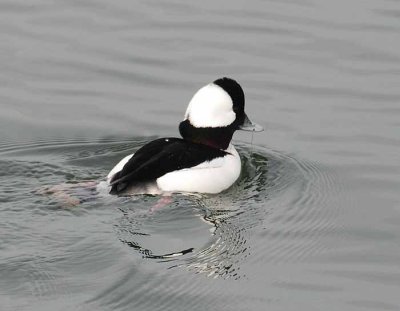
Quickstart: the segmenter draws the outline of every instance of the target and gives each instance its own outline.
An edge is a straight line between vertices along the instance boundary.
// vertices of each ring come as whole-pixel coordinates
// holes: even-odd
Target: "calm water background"
[[[400,1],[376,1],[206,1],[188,2],[180,0],[164,3],[153,1],[38,1],[0,0],[0,310],[400,310]],[[267,130],[255,135],[252,146],[249,133],[236,133],[235,141],[243,160],[243,177],[233,188],[217,196],[176,196],[168,207],[153,211],[158,197],[117,198],[70,188],[69,194],[80,197],[82,203],[72,208],[61,199],[41,194],[44,186],[103,178],[116,161],[157,136],[177,136],[177,126],[193,93],[203,85],[223,75],[231,76],[241,83],[246,93],[248,114]],[[184,250],[187,254],[170,258],[159,256]]]

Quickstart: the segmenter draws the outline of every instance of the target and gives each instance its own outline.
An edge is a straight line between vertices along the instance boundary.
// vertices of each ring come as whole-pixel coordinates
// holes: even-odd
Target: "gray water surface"
[[[151,1],[32,1],[0,0],[0,310],[400,310],[400,1],[214,1],[186,2],[179,0],[166,3]],[[245,90],[247,115],[267,129],[262,134],[236,133],[234,140],[242,159],[242,177],[233,187],[218,195],[177,195],[163,208],[157,196],[117,197],[72,186],[83,181],[101,181],[118,160],[158,137],[178,135],[177,127],[192,95],[197,89],[222,76],[236,78]],[[61,185],[77,202],[47,193],[47,188]]]

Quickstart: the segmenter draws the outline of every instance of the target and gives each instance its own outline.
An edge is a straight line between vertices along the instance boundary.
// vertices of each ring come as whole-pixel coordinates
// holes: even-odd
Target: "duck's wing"
[[[145,145],[134,154],[119,172],[118,172],[111,178],[110,183],[112,187],[110,193],[117,194],[125,190],[131,184],[138,182],[153,181],[162,176],[170,172],[195,166],[206,161],[210,161],[216,158],[222,157],[228,153],[225,151],[199,144],[194,143],[178,138],[162,138],[153,141]]]

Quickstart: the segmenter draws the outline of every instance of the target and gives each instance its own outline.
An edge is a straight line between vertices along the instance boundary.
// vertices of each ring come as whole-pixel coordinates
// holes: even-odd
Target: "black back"
[[[121,171],[116,173],[112,178],[110,182],[112,187],[110,193],[115,194],[122,193],[129,185],[139,182],[150,182],[170,172],[195,166],[205,161],[210,161],[216,158],[226,156],[227,152],[219,149],[177,138],[161,138],[148,143],[138,150],[126,164]]]

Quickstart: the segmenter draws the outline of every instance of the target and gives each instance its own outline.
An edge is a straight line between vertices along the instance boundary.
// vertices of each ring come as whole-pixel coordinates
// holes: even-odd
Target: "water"
[[[400,120],[400,3],[396,1],[249,1],[188,3],[176,0],[168,3],[120,1],[0,1],[0,233],[0,310],[391,310],[400,310],[400,208]],[[157,209],[158,197],[144,196],[119,198],[70,187],[66,192],[81,199],[80,205],[43,192],[46,187],[102,179],[118,160],[156,137],[177,135],[177,126],[193,93],[203,85],[224,75],[236,78],[245,89],[248,115],[267,130],[252,137],[247,133],[236,133],[234,142],[242,158],[243,172],[240,181],[221,195],[175,196],[167,206]]]

